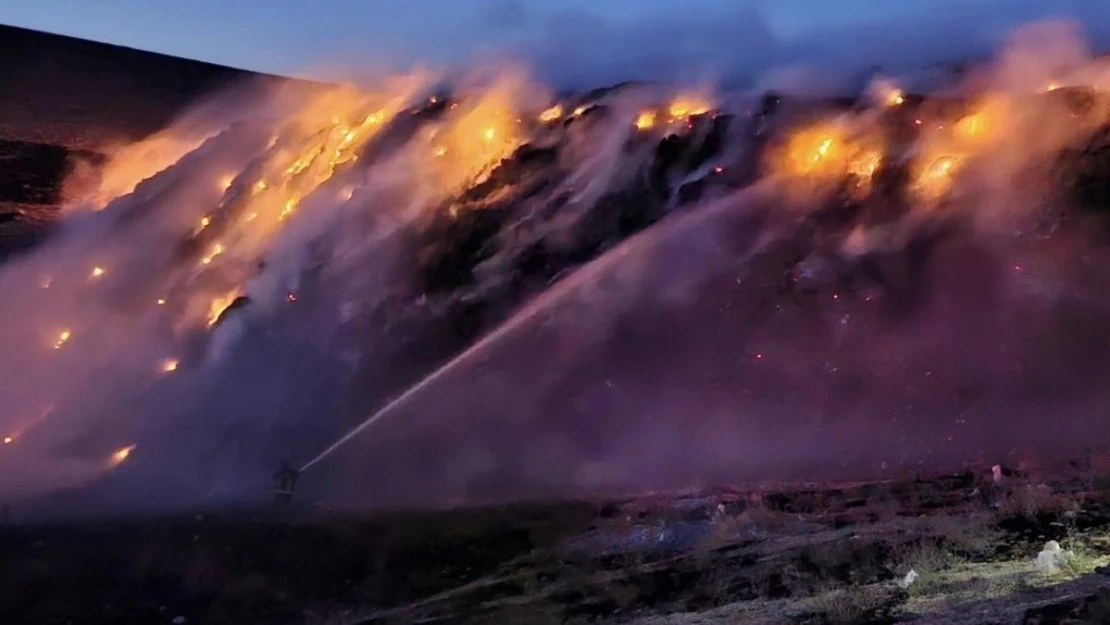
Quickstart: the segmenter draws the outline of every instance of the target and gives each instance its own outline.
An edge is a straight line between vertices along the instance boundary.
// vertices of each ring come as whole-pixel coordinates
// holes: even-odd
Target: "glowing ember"
[[[160,297],[157,301],[157,305],[162,306],[163,306],[166,304],[166,300],[161,298]]]
[[[956,159],[953,157],[942,157],[934,161],[927,172],[929,176],[936,177],[942,177],[950,174],[956,163]]]
[[[882,154],[878,152],[865,152],[856,158],[851,160],[849,164],[849,172],[859,178],[869,181],[874,175],[881,163],[882,158]]]
[[[442,157],[446,155],[447,153],[447,149],[443,147],[437,147],[434,151],[434,155],[437,157]]]
[[[795,175],[834,174],[842,173],[844,169],[839,147],[843,139],[834,127],[819,127],[800,132],[790,138],[786,147],[785,164],[788,172]]]
[[[234,181],[234,177],[230,176],[226,176],[220,180],[220,186],[221,190],[226,191],[230,188]]]
[[[558,104],[543,111],[539,116],[539,121],[547,123],[556,121],[562,117],[563,113],[563,107]]]
[[[297,296],[293,293],[291,292],[287,294],[286,299],[289,302],[296,302],[297,300]]]
[[[240,290],[236,289],[216,298],[211,302],[206,320],[206,326],[209,328],[213,327],[227,308],[231,305],[240,294]]]
[[[71,331],[67,329],[60,332],[57,339],[53,345],[53,349],[58,350],[68,342],[71,337]]]
[[[298,174],[307,169],[310,163],[308,160],[299,160],[294,162],[291,166],[287,168],[285,173],[290,176],[294,176]]]
[[[127,460],[136,447],[134,444],[119,449],[112,453],[110,460],[110,464],[113,466],[118,466]]]
[[[283,220],[287,218],[297,209],[298,203],[296,199],[290,198],[285,204],[279,218]]]
[[[487,142],[491,142],[495,139],[496,135],[496,129],[491,127],[485,129],[483,133],[483,139]]]
[[[917,178],[915,184],[917,192],[927,199],[936,200],[947,192],[952,183],[952,176],[958,163],[957,158],[952,156],[943,156],[935,159]]]
[[[179,363],[179,359],[169,358],[171,359],[166,359],[161,362],[160,367],[161,371],[167,373],[172,372],[177,370]]]
[[[199,223],[201,229],[207,228],[211,223],[211,219],[207,216],[203,217],[202,217]]]
[[[582,115],[586,111],[588,107],[586,105],[582,105],[575,108],[571,116],[577,117]]]
[[[201,259],[201,264],[206,265],[210,264],[213,260],[224,252],[224,248],[222,244],[216,242],[212,248],[208,255],[207,255]]]
[[[1044,87],[1043,92],[1047,93],[1055,91],[1061,88],[1061,85],[1055,81],[1051,81]]]
[[[819,145],[815,153],[812,160],[817,161],[827,156],[832,146],[833,140],[830,138],[825,138]]]
[[[7,436],[3,438],[3,444],[8,445],[13,443],[14,441],[13,437],[9,436]]]
[[[267,189],[267,182],[260,180],[254,185],[253,190],[256,194],[257,193],[261,192]]]
[[[793,177],[799,177],[821,182],[836,182],[850,178],[857,192],[870,190],[872,179],[881,166],[884,150],[881,143],[874,137],[853,137],[836,123],[824,123],[800,131],[790,136],[786,144],[775,158],[774,165],[779,171]]]
[[[986,123],[983,113],[976,113],[965,117],[958,121],[955,128],[958,136],[963,139],[968,140],[975,138],[981,135],[984,130]]]
[[[91,272],[90,277],[95,279],[103,276],[105,272],[103,268],[99,267],[94,267]]]
[[[690,96],[680,96],[669,107],[668,112],[672,120],[680,120],[707,113],[710,109],[709,104],[694,97]]]
[[[635,123],[636,129],[643,130],[649,129],[654,126],[656,118],[656,113],[652,111],[643,111],[637,117]]]

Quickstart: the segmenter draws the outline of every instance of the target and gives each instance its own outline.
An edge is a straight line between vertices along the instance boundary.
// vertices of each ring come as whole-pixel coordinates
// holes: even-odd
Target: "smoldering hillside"
[[[409,73],[358,88],[273,85],[196,109],[165,130],[113,152],[92,178],[69,179],[65,218],[42,244],[8,262],[2,271],[5,444],[3,493],[12,500],[45,499],[62,510],[130,511],[246,503],[265,496],[269,476],[283,459],[303,467],[306,498],[340,506],[420,505],[700,486],[738,480],[868,477],[949,468],[963,462],[1072,454],[1102,431],[1100,371],[1108,356],[1101,326],[1110,299],[1097,277],[1105,269],[1105,72],[1070,25],[1043,24],[1018,32],[996,55],[934,92],[913,93],[894,78],[877,78],[861,93],[840,99],[632,84],[559,96],[517,66],[494,65],[453,74]]]

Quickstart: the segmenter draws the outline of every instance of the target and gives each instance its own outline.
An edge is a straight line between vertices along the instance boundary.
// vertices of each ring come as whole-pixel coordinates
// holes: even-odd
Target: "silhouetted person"
[[[274,475],[275,487],[275,503],[283,505],[290,503],[295,487],[300,475],[301,474],[286,461]]]

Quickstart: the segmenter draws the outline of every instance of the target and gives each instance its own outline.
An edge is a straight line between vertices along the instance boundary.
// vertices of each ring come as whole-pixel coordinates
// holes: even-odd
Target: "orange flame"
[[[556,121],[562,117],[563,113],[563,106],[557,104],[540,113],[539,118],[540,122],[548,123]]]
[[[68,342],[72,335],[70,330],[66,329],[60,332],[53,346],[53,350],[57,350],[62,347]]]
[[[213,327],[227,308],[240,296],[241,292],[239,289],[235,289],[213,299],[209,307],[205,325],[209,328]]]
[[[117,466],[126,461],[137,446],[138,445],[133,444],[114,451],[111,455],[109,461],[110,466]]]

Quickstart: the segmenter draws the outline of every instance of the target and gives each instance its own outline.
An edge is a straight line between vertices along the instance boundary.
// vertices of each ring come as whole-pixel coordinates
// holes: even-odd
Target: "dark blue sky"
[[[926,61],[991,45],[1009,28],[1023,20],[1061,15],[1078,18],[1106,31],[1109,0],[153,0],[3,0],[0,4],[0,22],[253,69],[283,73],[319,74],[326,68],[400,66],[420,60],[432,63],[454,63],[473,53],[489,49],[517,51],[558,76],[579,76],[591,68],[603,75],[655,70],[672,71],[697,65],[760,68],[785,63],[857,62]]]

